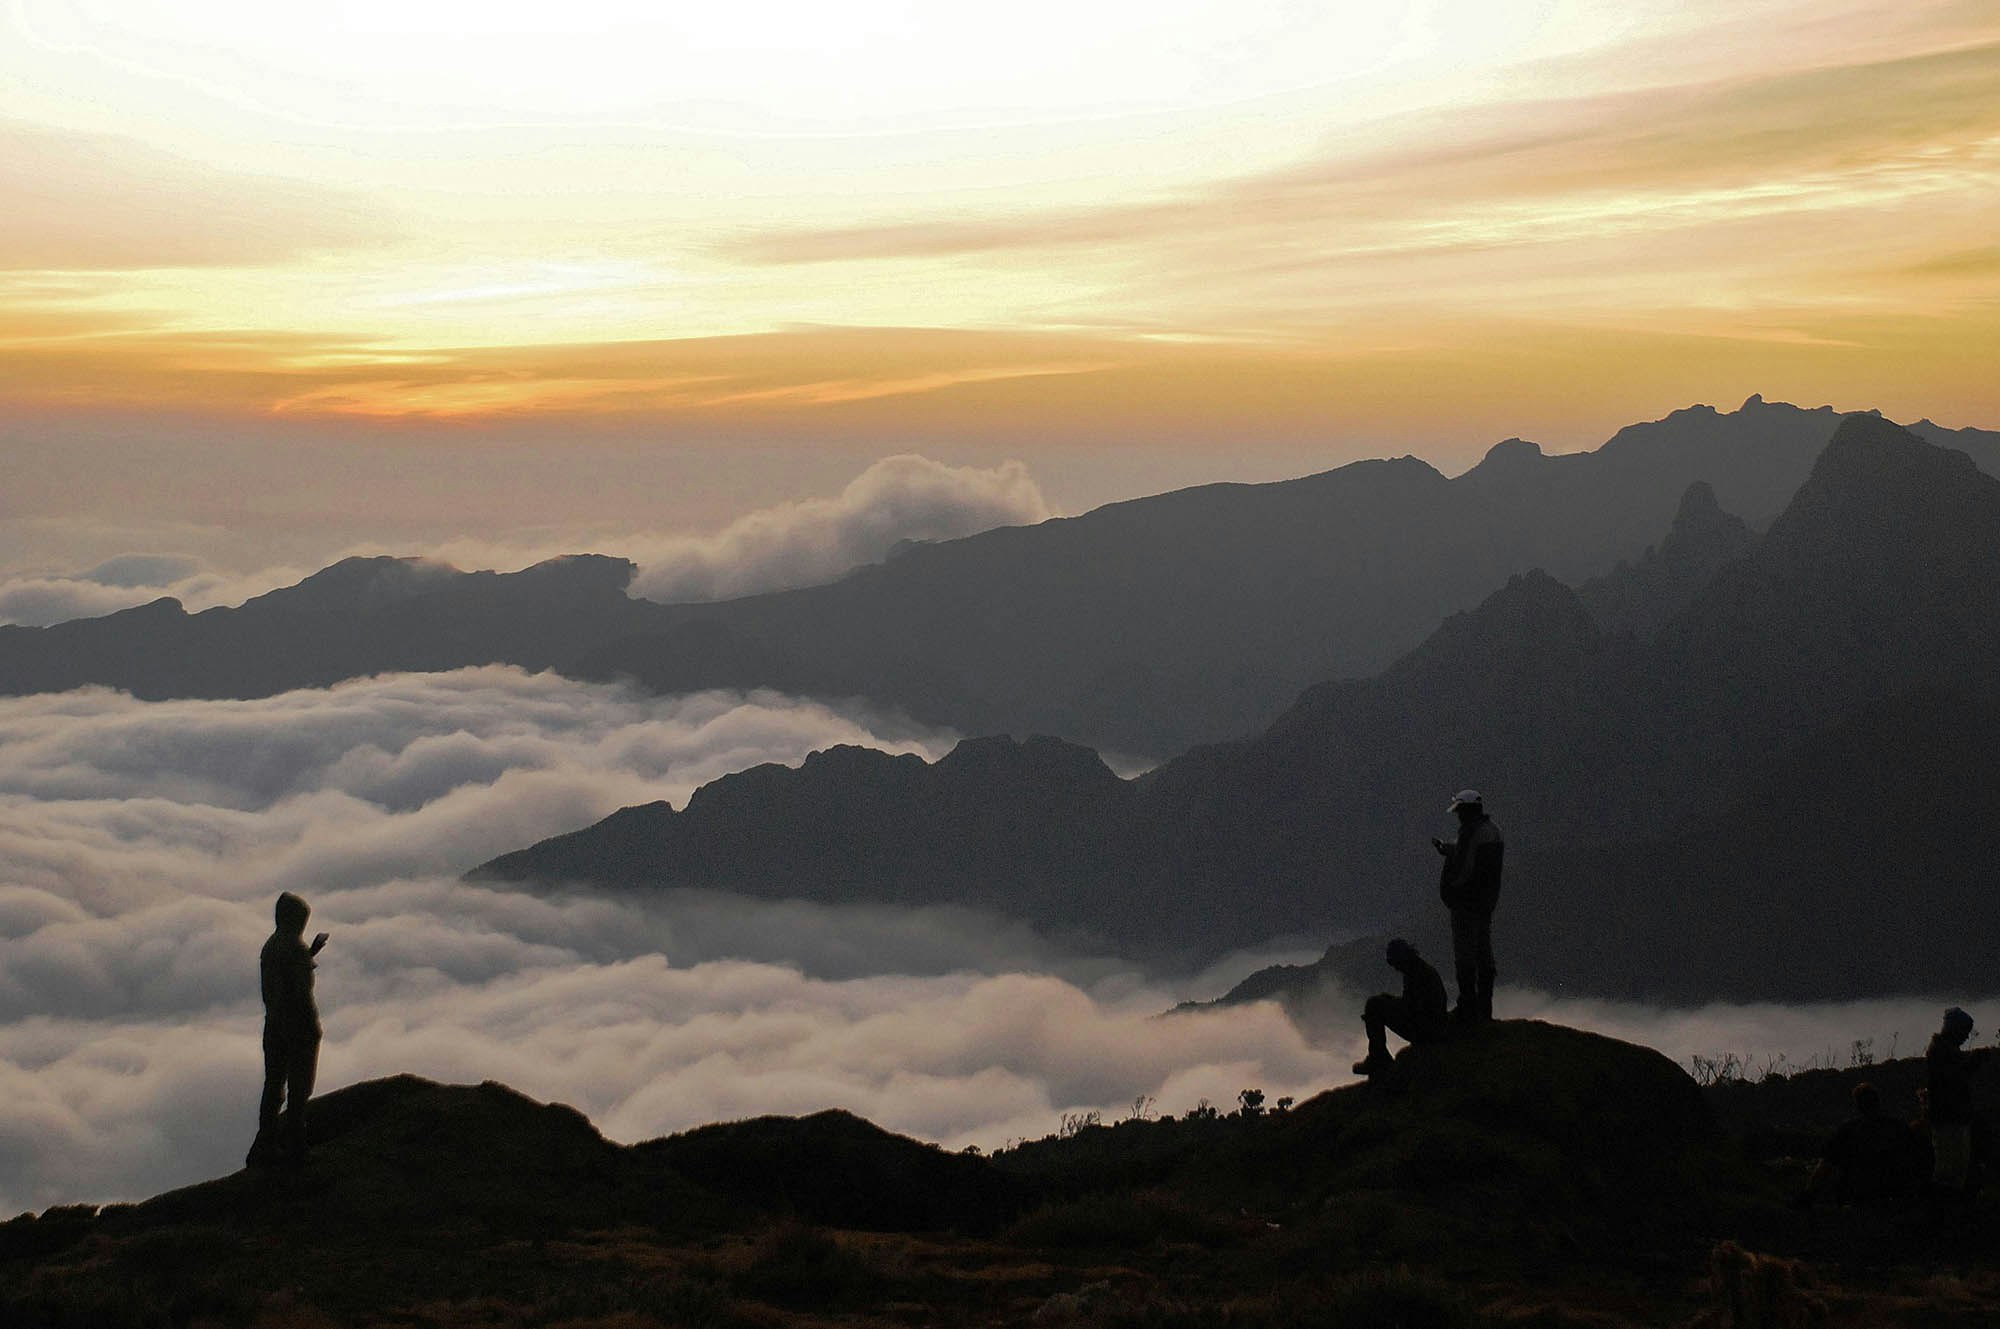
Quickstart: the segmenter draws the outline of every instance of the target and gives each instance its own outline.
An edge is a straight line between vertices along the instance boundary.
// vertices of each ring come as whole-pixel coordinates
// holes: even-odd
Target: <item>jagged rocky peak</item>
[[[1861,559],[1906,559],[1941,548],[1990,551],[1996,521],[2000,521],[2000,481],[1982,473],[1964,452],[1936,446],[1886,420],[1866,414],[1847,417],[1836,430],[1790,507],[1774,523],[1766,539],[1774,554],[1801,557],[1810,549],[1843,563]]]
[[[1725,558],[1733,558],[1748,548],[1755,538],[1746,523],[1723,509],[1712,486],[1707,481],[1695,481],[1684,493],[1671,528],[1662,546],[1661,553],[1670,559],[1696,556],[1701,562],[1714,563],[1714,559],[1702,556],[1718,554]]]
[[[1722,510],[1712,486],[1706,481],[1699,480],[1692,483],[1683,494],[1676,514],[1675,525],[1679,526],[1698,523],[1716,514],[1721,514]]]
[[[1914,433],[1881,417],[1877,412],[1849,415],[1836,429],[1807,479],[1807,491],[1814,487],[1845,486],[1865,490],[1879,480],[1976,483],[1981,473],[1969,457],[1962,451],[1934,446]]]
[[[1600,648],[1604,638],[1596,618],[1574,590],[1538,568],[1515,576],[1474,609],[1451,616],[1429,640],[1393,667],[1388,675],[1440,676],[1460,680],[1466,685],[1503,691],[1523,679],[1573,667]]]
[[[1610,573],[1579,585],[1578,594],[1607,632],[1624,632],[1648,640],[1692,601],[1701,588],[1723,567],[1747,553],[1757,541],[1748,524],[1723,509],[1710,483],[1696,480],[1683,494],[1673,524],[1660,545],[1649,547],[1637,562],[1623,562]]]
[[[1523,631],[1541,635],[1555,633],[1587,639],[1592,636],[1589,617],[1571,588],[1539,568],[1513,576],[1475,609],[1452,617],[1447,623],[1445,631],[1489,633]]]

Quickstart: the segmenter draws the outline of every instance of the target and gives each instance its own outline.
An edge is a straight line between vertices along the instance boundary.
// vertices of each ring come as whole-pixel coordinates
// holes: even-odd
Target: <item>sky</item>
[[[76,571],[81,554],[213,552],[243,565],[319,557],[366,540],[428,545],[523,528],[716,531],[746,512],[835,493],[881,457],[914,453],[951,467],[1023,463],[1061,512],[1202,480],[1275,478],[1410,451],[1453,470],[1512,434],[1563,452],[1698,400],[1728,406],[1751,394],[1963,426],[1999,424],[2000,13],[1984,0],[1376,0],[1363,4],[1185,0],[1083,6],[1024,0],[1001,11],[900,0],[669,7],[635,0],[362,0],[297,7],[224,0],[0,0],[0,461],[0,565]]]

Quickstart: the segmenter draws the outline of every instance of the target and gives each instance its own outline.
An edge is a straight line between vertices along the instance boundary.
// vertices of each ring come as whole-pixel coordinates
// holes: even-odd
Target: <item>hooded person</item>
[[[283,1160],[295,1164],[303,1160],[306,1142],[306,1106],[313,1090],[322,1033],[313,992],[315,958],[329,939],[322,931],[308,946],[303,935],[311,909],[301,897],[286,891],[275,901],[275,929],[260,952],[260,984],[265,1013],[263,1037],[264,1081],[259,1107],[258,1131],[247,1161],[252,1166]]]
[[[1970,1179],[1972,1160],[1973,1097],[1971,1083],[1972,1064],[1964,1048],[1975,1027],[1972,1015],[1955,1006],[1945,1011],[1940,1031],[1931,1038],[1925,1054],[1927,1113],[1934,1155],[1933,1181],[1940,1190],[1950,1193],[1965,1193]]]
[[[1465,1023],[1491,1020],[1497,972],[1491,938],[1491,921],[1500,890],[1505,844],[1499,828],[1484,811],[1481,793],[1466,788],[1455,795],[1449,809],[1458,819],[1460,830],[1455,841],[1432,840],[1434,847],[1446,858],[1440,874],[1440,895],[1450,914],[1458,1003],[1453,1017]]]

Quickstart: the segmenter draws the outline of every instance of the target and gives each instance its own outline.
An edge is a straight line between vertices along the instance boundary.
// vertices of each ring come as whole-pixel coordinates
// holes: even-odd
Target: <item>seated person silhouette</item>
[[[1871,1206],[1883,1204],[1915,1194],[1923,1169],[1920,1141],[1909,1125],[1883,1112],[1879,1093],[1872,1084],[1861,1083],[1851,1091],[1856,1114],[1837,1129],[1829,1139],[1800,1203],[1807,1205],[1830,1192],[1836,1204]]]
[[[314,1085],[322,1032],[313,993],[314,959],[329,939],[322,931],[308,947],[302,935],[311,910],[303,898],[288,892],[279,895],[275,908],[275,930],[260,952],[260,981],[266,1016],[263,1035],[264,1083],[259,1108],[258,1132],[246,1162],[255,1167],[282,1161],[295,1166],[303,1161],[306,1143],[305,1109]]]
[[[1378,994],[1367,1000],[1363,1013],[1369,1048],[1366,1059],[1353,1065],[1353,1072],[1371,1077],[1388,1069],[1393,1062],[1386,1045],[1385,1032],[1393,1032],[1414,1044],[1444,1039],[1449,1029],[1447,992],[1438,971],[1424,960],[1410,944],[1398,938],[1388,943],[1386,955],[1387,963],[1404,977],[1402,995]]]

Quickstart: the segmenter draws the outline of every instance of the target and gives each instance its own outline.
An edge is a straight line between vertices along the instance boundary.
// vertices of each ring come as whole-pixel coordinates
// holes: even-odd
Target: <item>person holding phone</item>
[[[303,1162],[306,1145],[306,1106],[314,1086],[322,1032],[313,992],[315,957],[324,948],[329,935],[321,931],[308,946],[303,935],[311,909],[301,897],[286,891],[275,902],[275,929],[260,952],[260,982],[265,1012],[263,1037],[264,1075],[257,1135],[246,1162],[253,1167],[281,1162],[296,1166]]]
[[[1445,858],[1440,877],[1440,895],[1449,910],[1458,1001],[1452,1017],[1461,1024],[1484,1023],[1493,1019],[1493,996],[1497,973],[1491,937],[1492,918],[1500,891],[1505,845],[1500,829],[1485,812],[1480,792],[1467,788],[1454,795],[1449,810],[1458,819],[1460,830],[1454,842],[1432,839],[1433,847]]]

